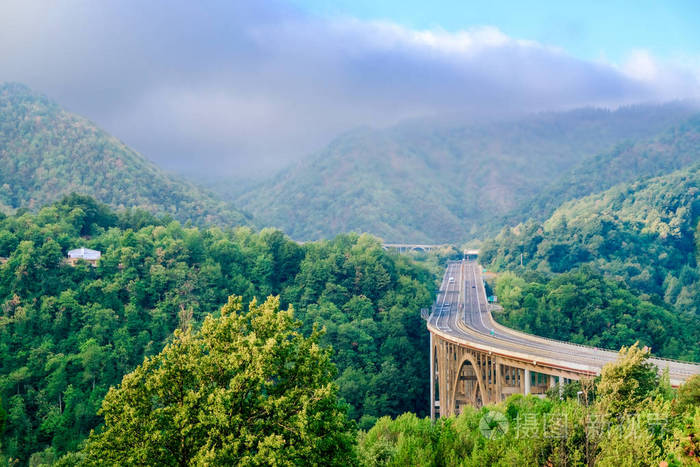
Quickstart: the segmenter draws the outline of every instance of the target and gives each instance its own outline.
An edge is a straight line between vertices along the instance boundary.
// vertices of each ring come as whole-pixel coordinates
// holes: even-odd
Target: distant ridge
[[[593,194],[602,192],[618,184],[664,175],[700,162],[700,115],[696,115],[658,135],[636,141],[627,141],[618,145],[610,151],[587,158],[559,177],[557,181],[507,215],[506,219],[512,224],[530,217],[543,221],[563,203]]]
[[[248,224],[251,218],[192,184],[165,173],[136,152],[86,119],[62,109],[58,104],[18,83],[0,84],[0,211],[11,211],[20,207],[34,209],[57,200],[72,192],[89,195],[116,208],[141,208],[156,214],[167,214],[182,222],[211,223],[230,226]]]
[[[237,205],[253,213],[260,222],[282,229],[294,238],[309,240],[330,237],[340,232],[353,231],[374,233],[390,243],[432,243],[459,242],[497,232],[503,224],[505,215],[525,206],[520,214],[527,217],[527,202],[590,156],[607,153],[625,142],[647,139],[686,120],[697,112],[697,106],[689,103],[626,107],[615,111],[599,109],[582,109],[560,113],[543,113],[515,120],[450,126],[444,122],[412,122],[385,130],[359,129],[339,137],[322,151],[243,194],[236,199]]]

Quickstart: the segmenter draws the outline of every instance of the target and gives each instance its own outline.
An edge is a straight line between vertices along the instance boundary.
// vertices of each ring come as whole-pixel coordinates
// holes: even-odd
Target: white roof
[[[101,258],[101,252],[99,251],[88,249],[83,247],[83,248],[71,250],[68,253],[68,257],[71,258],[90,260],[96,260]]]

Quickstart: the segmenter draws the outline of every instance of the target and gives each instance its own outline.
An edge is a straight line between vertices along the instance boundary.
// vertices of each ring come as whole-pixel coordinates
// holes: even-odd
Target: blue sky
[[[339,134],[360,126],[387,127],[407,119],[431,118],[472,120],[588,106],[608,107],[700,97],[699,1],[677,2],[640,0],[627,2],[606,1],[484,2],[421,0],[198,0],[117,0],[54,2],[4,0],[0,22],[0,81],[21,81],[73,111],[85,116],[159,164],[174,171],[245,175],[273,171],[323,148]]]
[[[637,49],[643,49],[658,57],[672,59],[681,56],[700,57],[700,0],[677,1],[646,0],[626,1],[615,0],[605,1],[509,1],[409,0],[295,0],[292,2],[301,9],[322,17],[352,17],[364,20],[391,21],[413,29],[429,29],[440,28],[453,32],[478,26],[494,26],[510,37],[536,41],[551,46],[560,47],[575,57],[590,60],[604,59],[617,63],[624,61],[630,53]]]

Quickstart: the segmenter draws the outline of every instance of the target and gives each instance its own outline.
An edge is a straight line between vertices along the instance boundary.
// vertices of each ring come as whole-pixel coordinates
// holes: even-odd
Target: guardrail
[[[608,352],[619,353],[619,350],[601,348],[588,345],[554,339],[541,336],[524,331],[510,328],[496,321],[488,308],[486,309],[493,322],[498,326],[506,330],[523,334],[540,339],[559,344],[565,344],[597,351],[604,351]],[[665,361],[683,364],[694,365],[698,366],[698,363],[679,360],[660,357],[658,357],[652,354],[651,357],[656,360]],[[465,325],[465,324],[459,315],[458,319]],[[479,270],[481,271],[481,265],[479,265]]]
[[[509,331],[523,334],[532,337],[559,344],[564,344],[589,349],[596,351],[601,351],[615,353],[619,353],[619,350],[596,347],[584,344],[574,343],[576,342],[563,341],[541,336],[535,334],[520,330],[513,329],[506,326],[493,320],[496,326]],[[684,364],[700,366],[699,363],[667,358],[654,356],[656,355],[651,354],[651,358],[655,360],[665,361]]]
[[[422,308],[421,311],[421,318],[426,321],[428,321],[431,314],[431,313],[428,308]]]

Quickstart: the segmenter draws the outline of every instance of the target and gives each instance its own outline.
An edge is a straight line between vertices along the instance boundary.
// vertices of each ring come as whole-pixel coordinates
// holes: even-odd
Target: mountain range
[[[229,204],[191,183],[164,172],[135,151],[88,120],[67,111],[56,103],[20,84],[9,83],[0,85],[0,211],[10,212],[18,208],[36,209],[73,192],[89,195],[116,208],[141,208],[156,214],[165,214],[183,222],[190,221],[201,224],[241,225],[250,223],[250,216],[238,211]]]
[[[233,202],[255,215],[261,224],[280,228],[296,239],[309,240],[327,237],[346,231],[370,232],[390,242],[460,242],[493,234],[510,221],[544,216],[566,199],[586,195],[637,175],[655,175],[681,167],[697,158],[697,150],[691,145],[697,133],[697,121],[686,122],[698,109],[688,103],[629,107],[616,110],[582,109],[561,113],[545,113],[514,120],[457,125],[426,121],[406,123],[386,130],[359,129],[339,137],[320,153],[289,168],[237,197]],[[690,144],[692,151],[682,152]]]
[[[116,208],[139,208],[186,222],[231,226],[278,227],[296,240],[314,240],[352,231],[373,233],[388,242],[459,243],[495,235],[503,226],[513,225],[531,218],[543,221],[565,202],[603,191],[620,183],[666,174],[700,161],[700,119],[696,103],[683,102],[625,107],[613,111],[591,108],[531,115],[510,120],[458,123],[453,121],[415,120],[385,129],[356,129],[338,137],[323,150],[259,183],[251,182],[234,190],[222,183],[206,188],[161,170],[137,152],[86,119],[63,109],[56,103],[20,84],[0,84],[0,211],[11,212],[19,208],[35,209],[73,192],[89,195]]]
[[[330,345],[338,394],[361,430],[373,430],[406,411],[425,414],[427,397],[428,335],[417,311],[432,303],[437,285],[433,271],[457,249],[415,256],[386,251],[372,235],[347,234],[300,245],[277,230],[221,229],[215,226],[277,226],[297,240],[324,238],[346,230],[369,231],[389,241],[452,242],[481,239],[479,262],[490,270],[489,286],[502,308],[494,315],[503,324],[538,335],[612,349],[639,343],[661,356],[700,361],[700,120],[691,104],[635,106],[614,111],[589,109],[535,115],[513,120],[462,124],[417,120],[386,129],[357,129],[336,139],[325,150],[257,185],[215,188],[235,199],[226,201],[203,188],[165,172],[96,125],[19,84],[0,85],[0,345],[0,427],[3,455],[18,465],[48,465],[66,453],[59,466],[79,463],[82,443],[104,429],[104,407],[122,407],[109,401],[121,379],[123,388],[150,363],[174,336],[187,336],[222,305],[254,301],[254,297],[272,296],[266,315],[273,316],[280,303],[293,309],[303,335],[321,336],[313,330],[325,329],[320,345]],[[65,263],[66,252],[81,245],[103,252],[97,266]],[[260,339],[266,355],[278,337]],[[167,217],[204,226],[180,226]],[[579,386],[567,386],[574,404]],[[166,216],[157,219],[138,210]]]

